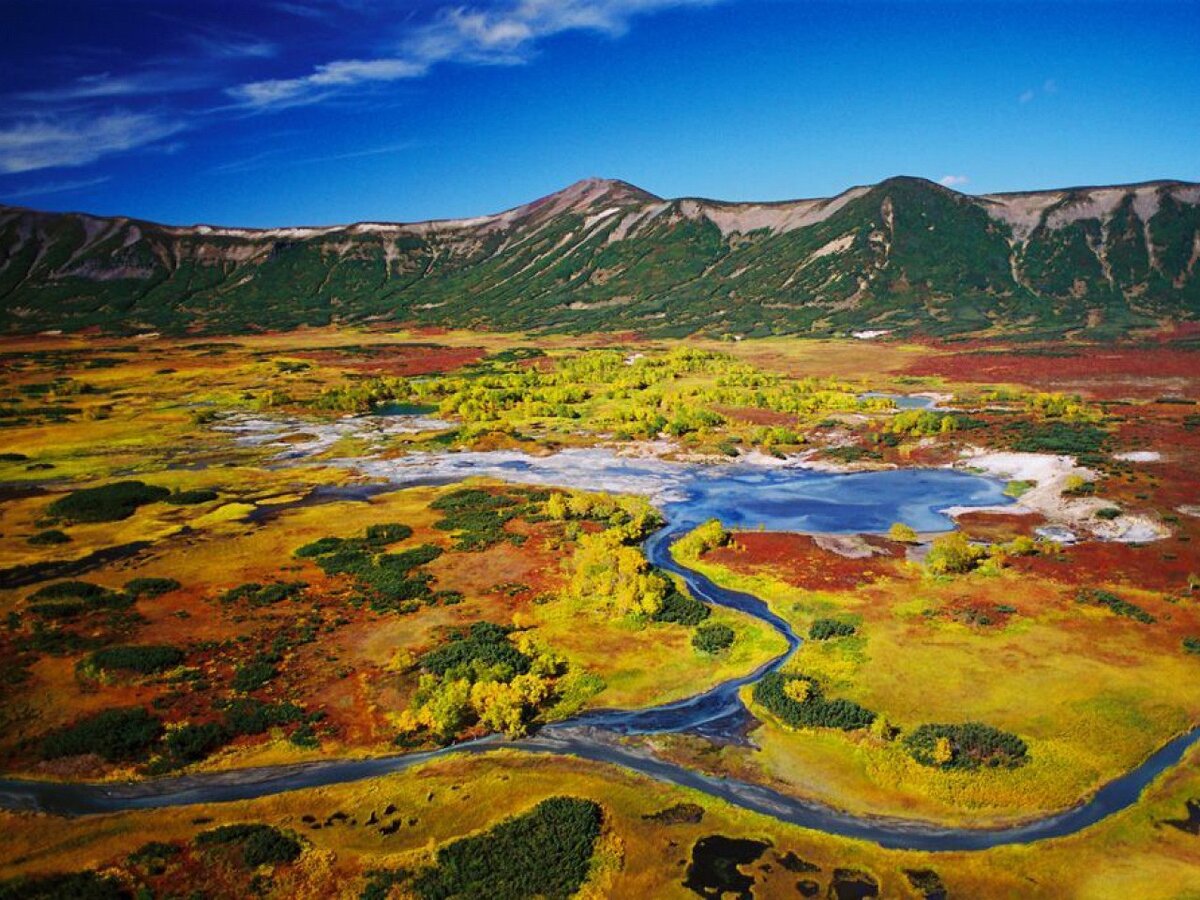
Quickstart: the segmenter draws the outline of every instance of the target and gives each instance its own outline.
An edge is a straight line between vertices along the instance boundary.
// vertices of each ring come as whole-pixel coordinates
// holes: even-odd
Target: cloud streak
[[[951,188],[962,187],[969,183],[970,179],[967,175],[948,174],[942,176],[939,180],[939,184]]]
[[[44,183],[14,191],[3,192],[2,196],[8,201],[55,194],[72,192],[105,183],[111,180],[111,176],[102,176],[93,178]]]
[[[81,166],[109,155],[146,146],[183,131],[185,127],[183,122],[151,113],[117,111],[94,117],[38,117],[0,127],[0,173],[13,174],[46,168]]]
[[[671,8],[711,5],[721,0],[507,0],[494,8],[445,7],[429,22],[412,30],[401,42],[395,55],[377,58],[336,60],[316,66],[310,73],[294,77],[253,81],[231,88],[228,93],[238,102],[256,109],[302,105],[320,101],[333,92],[354,87],[423,77],[437,64],[513,65],[525,62],[540,40],[565,32],[585,30],[615,36],[625,33],[633,17]]]

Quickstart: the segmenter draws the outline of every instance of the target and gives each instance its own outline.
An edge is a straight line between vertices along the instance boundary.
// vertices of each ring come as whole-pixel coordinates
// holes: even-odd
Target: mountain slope
[[[0,207],[0,329],[11,332],[98,327],[114,331],[224,331],[374,320],[498,328],[571,331],[629,329],[658,334],[825,334],[858,329],[886,329],[897,333],[1054,335],[1079,331],[1098,337],[1118,335],[1132,326],[1200,317],[1200,185],[1175,182],[970,197],[921,179],[895,178],[825,199],[767,203],[728,203],[699,199],[664,200],[620,181],[588,179],[540,200],[497,215],[413,224],[364,223],[339,227],[258,230],[164,226],[141,221]]]

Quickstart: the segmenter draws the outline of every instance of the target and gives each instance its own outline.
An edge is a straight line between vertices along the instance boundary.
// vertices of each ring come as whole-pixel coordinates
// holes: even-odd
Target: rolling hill
[[[1200,318],[1200,185],[1177,182],[972,196],[918,178],[898,177],[825,199],[762,203],[660,198],[619,180],[587,179],[535,202],[496,215],[410,224],[362,223],[347,226],[256,230],[207,226],[175,227],[134,220],[0,207],[0,331],[11,333],[96,327],[109,332],[221,332],[374,321],[553,331],[632,330],[648,334],[821,335],[876,329],[898,334],[1116,337],[1135,327]]]

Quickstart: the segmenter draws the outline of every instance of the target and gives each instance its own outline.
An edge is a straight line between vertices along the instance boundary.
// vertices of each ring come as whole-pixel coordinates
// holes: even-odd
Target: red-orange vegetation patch
[[[1089,541],[1065,547],[1058,556],[1032,556],[1012,559],[1009,564],[1016,570],[1062,583],[1076,585],[1124,584],[1134,587],[1170,593],[1183,593],[1187,591],[1189,574],[1200,572],[1200,556],[1194,541],[1182,542],[1175,538],[1142,545],[1097,541]]]
[[[750,407],[715,406],[714,410],[727,418],[762,426],[791,426],[797,424],[797,416],[777,411]]]
[[[1045,524],[1046,518],[1040,514],[1012,515],[1001,513],[969,512],[956,516],[956,521],[961,529],[973,540],[991,542],[1008,542],[1019,536],[1033,536],[1036,528]]]
[[[532,524],[514,520],[508,524],[507,531],[525,536],[525,542],[519,546],[505,541],[478,552],[446,554],[425,567],[436,576],[436,587],[440,590],[457,590],[469,597],[491,596],[498,598],[507,614],[529,601],[531,597],[560,587],[563,579],[561,567],[562,552],[550,548],[548,538],[561,529],[560,524],[547,522]]]
[[[741,574],[769,574],[802,589],[817,590],[849,589],[878,578],[895,574],[893,551],[889,545],[887,555],[852,559],[819,547],[811,536],[778,532],[748,532],[738,534],[730,545],[715,549],[706,554],[705,559]]]
[[[1095,397],[1130,397],[1153,398],[1164,394],[1183,393],[1194,396],[1200,384],[1200,351],[1163,347],[1089,347],[1067,355],[1042,355],[1034,353],[997,351],[994,347],[981,346],[974,353],[970,350],[920,357],[908,366],[906,374],[918,376],[939,376],[953,382],[974,383],[1017,383],[1048,390],[1077,390]]]
[[[1001,629],[1006,626],[1010,618],[1017,611],[1012,606],[992,603],[985,598],[977,597],[960,597],[952,600],[941,608],[940,614],[944,617],[968,626],[981,629]]]
[[[482,347],[451,347],[435,344],[413,344],[373,345],[358,352],[339,349],[298,351],[293,355],[325,365],[363,374],[409,376],[451,372],[480,360],[487,354]]]

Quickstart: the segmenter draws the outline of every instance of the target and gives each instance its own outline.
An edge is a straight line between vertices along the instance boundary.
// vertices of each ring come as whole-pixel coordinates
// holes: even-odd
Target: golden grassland
[[[748,564],[739,573],[693,554],[680,558],[720,584],[762,597],[802,635],[817,617],[834,617],[858,623],[858,633],[848,638],[805,642],[786,669],[819,678],[829,696],[849,698],[880,714],[904,733],[925,722],[980,721],[1016,734],[1029,744],[1031,762],[1014,770],[946,771],[918,765],[899,744],[867,733],[812,729],[796,733],[752,705],[764,723],[753,735],[759,751],[730,748],[703,756],[706,765],[767,779],[795,791],[856,812],[978,823],[1020,819],[1065,808],[1129,769],[1170,738],[1200,720],[1200,697],[1182,687],[1195,677],[1195,658],[1181,652],[1179,634],[1200,631],[1200,617],[1193,601],[1168,602],[1161,593],[1121,588],[1122,594],[1158,616],[1161,622],[1148,626],[1075,601],[1075,588],[1006,571],[953,577],[931,577],[914,565],[895,561],[893,574],[845,591],[808,591],[789,584],[770,568]],[[1004,624],[974,626],[955,617],[961,609],[987,609]]]
[[[805,876],[826,887],[835,868],[863,871],[878,881],[881,897],[919,898],[904,873],[907,869],[936,871],[951,897],[1196,898],[1195,872],[1200,863],[1200,838],[1164,823],[1184,816],[1184,801],[1200,794],[1197,752],[1149,788],[1142,802],[1072,837],[982,851],[932,853],[886,850],[873,844],[823,835],[742,810],[693,791],[667,786],[622,770],[575,760],[503,751],[483,757],[443,759],[402,774],[248,801],[67,819],[39,814],[0,813],[6,837],[0,869],[4,877],[92,868],[129,871],[125,857],[149,841],[186,842],[200,831],[223,823],[264,822],[300,834],[305,849],[299,860],[271,871],[270,897],[356,897],[370,869],[426,866],[439,845],[529,809],[545,797],[566,795],[595,799],[604,809],[604,829],[582,896],[694,897],[681,885],[696,840],[714,834],[764,841],[772,845],[760,861],[742,868],[754,879],[754,897],[793,897],[798,876],[780,865],[779,858],[790,852],[820,869]],[[648,817],[679,803],[695,803],[705,809],[702,821],[666,825]],[[210,888],[222,883],[231,888],[238,874],[219,869],[202,873]],[[378,825],[366,825],[373,813],[382,824],[400,818],[402,825],[391,835],[382,835]],[[314,829],[302,816],[321,824],[340,811],[347,820]]]
[[[349,484],[347,470],[316,461],[285,468],[270,458],[279,448],[243,447],[205,421],[209,414],[256,413],[277,393],[297,402],[268,412],[322,416],[310,404],[324,392],[383,371],[408,375],[449,370],[486,355],[533,344],[557,361],[588,347],[667,353],[678,343],[621,336],[543,336],[431,330],[308,329],[214,340],[156,339],[140,341],[54,336],[3,340],[0,399],[38,405],[37,385],[64,378],[52,401],[79,410],[60,422],[38,417],[0,429],[0,466],[0,569],[77,560],[107,548],[147,541],[149,549],[79,576],[114,589],[137,577],[176,578],[182,589],[138,604],[135,642],[226,647],[199,665],[219,685],[232,674],[231,648],[259,646],[302,613],[321,624],[318,641],[288,650],[282,677],[260,694],[267,700],[295,699],[327,712],[319,747],[299,747],[277,728],[254,740],[239,739],[193,767],[207,770],[394,751],[395,718],[414,698],[412,660],[456,628],[480,620],[516,625],[606,685],[590,706],[635,707],[674,700],[751,670],[783,649],[780,637],[751,618],[718,609],[712,617],[738,634],[732,650],[710,658],[691,648],[689,628],[614,616],[559,595],[568,542],[559,523],[510,523],[527,541],[470,553],[453,550],[429,505],[443,490],[416,488],[360,500],[291,507],[317,486]],[[1021,768],[957,773],[918,766],[899,744],[864,733],[790,730],[758,708],[757,752],[681,738],[654,738],[663,752],[704,769],[757,780],[852,811],[979,824],[1018,820],[1072,805],[1200,718],[1195,657],[1180,652],[1181,638],[1200,635],[1200,612],[1182,586],[1200,531],[1176,508],[1195,501],[1195,474],[1184,458],[1106,478],[1105,496],[1173,518],[1176,537],[1168,543],[1108,551],[1092,542],[1053,560],[1021,561],[994,573],[935,579],[899,560],[871,561],[884,572],[820,591],[789,583],[786,561],[772,566],[683,559],[720,583],[756,593],[804,633],[815,618],[832,615],[858,624],[856,637],[804,645],[788,668],[821,679],[829,696],[855,700],[906,731],[924,722],[984,721],[1026,740],[1032,760]],[[796,877],[772,855],[790,850],[819,865],[823,894],[834,867],[870,871],[885,897],[916,897],[903,869],[936,869],[953,897],[1199,897],[1200,838],[1168,825],[1200,791],[1198,750],[1164,776],[1137,805],[1074,837],[978,853],[901,853],[809,832],[614,768],[505,751],[479,758],[446,759],[402,775],[248,802],[78,819],[4,813],[3,876],[114,865],[147,840],[187,840],[210,823],[254,820],[296,829],[307,841],[304,856],[272,873],[273,896],[357,896],[369,868],[422,865],[440,845],[559,794],[592,797],[604,806],[606,825],[584,896],[695,896],[680,886],[693,842],[710,833],[769,840],[774,849],[752,867],[756,897],[795,896]],[[839,378],[855,389],[980,393],[964,353],[920,345],[770,339],[744,342],[688,341],[688,345],[791,377]],[[352,537],[388,521],[415,529],[401,547],[434,544],[447,552],[427,566],[438,589],[460,591],[464,600],[403,615],[348,608],[345,587],[293,553],[296,547],[325,536]],[[27,682],[0,687],[0,743],[7,751],[88,713],[119,705],[151,705],[169,690],[155,679],[81,681],[77,653],[45,653],[29,664]],[[215,489],[220,498],[190,506],[149,504],[120,522],[71,525],[69,543],[33,545],[50,501],[69,490],[130,478],[177,490]],[[1158,382],[1139,385],[1136,406],[1104,406],[1115,449],[1200,450],[1200,433],[1183,429],[1185,408],[1154,400]],[[251,610],[222,606],[219,594],[241,583],[305,580],[316,602]],[[584,428],[540,432],[534,419],[509,422],[534,434],[481,433],[475,445],[540,449],[607,439]],[[386,836],[365,826],[312,829],[300,817],[346,811],[361,822],[391,802],[416,822]],[[1148,626],[1074,600],[1078,586],[1107,587],[1158,617]],[[883,462],[945,461],[978,431],[925,447],[908,439],[895,450],[879,445]],[[108,766],[32,766],[21,756],[26,774],[62,778],[135,776],[133,769]],[[171,887],[212,886],[245,896],[250,884],[240,873],[188,870]],[[667,826],[643,817],[681,801],[706,808],[702,823]],[[713,452],[726,431],[744,437],[755,419],[732,416],[725,432],[701,435],[694,448]],[[0,619],[20,610],[34,585],[0,592]],[[845,414],[837,438],[863,438],[878,422]],[[669,391],[696,390],[710,383],[695,374],[675,377]],[[362,441],[346,437],[322,457],[362,453]],[[381,454],[402,453],[428,436],[385,441]],[[1011,365],[996,369],[998,381],[1025,381]],[[1071,380],[1055,375],[1037,384],[1071,391]],[[610,415],[611,404],[594,406],[588,415]],[[991,612],[987,626],[969,614]]]

